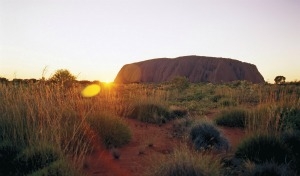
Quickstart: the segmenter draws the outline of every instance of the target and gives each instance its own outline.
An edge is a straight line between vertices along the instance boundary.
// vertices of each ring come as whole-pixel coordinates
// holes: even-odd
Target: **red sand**
[[[169,154],[181,141],[177,138],[172,137],[172,122],[170,122],[161,126],[153,124],[149,124],[140,122],[132,119],[126,119],[126,120],[132,131],[132,139],[130,143],[125,146],[121,148],[117,149],[120,153],[120,159],[114,159],[111,151],[107,150],[101,143],[99,139],[96,139],[94,142],[95,149],[93,153],[87,157],[85,164],[86,167],[85,170],[88,175],[95,176],[127,176],[131,175],[136,176],[142,175],[147,168],[148,170],[149,162],[156,162],[151,160],[151,158],[156,155],[162,155]],[[233,149],[235,148],[244,136],[244,130],[237,128],[229,128],[221,127],[220,130],[229,141]],[[211,118],[214,113],[210,113],[208,118]]]

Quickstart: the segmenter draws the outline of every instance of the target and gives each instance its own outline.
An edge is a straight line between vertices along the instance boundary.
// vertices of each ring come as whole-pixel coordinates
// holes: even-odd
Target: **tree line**
[[[36,83],[55,84],[59,84],[68,85],[76,83],[86,85],[94,83],[100,83],[98,80],[94,81],[82,80],[78,81],[76,77],[70,71],[66,69],[58,69],[49,79],[45,79],[43,76],[41,79],[18,79],[16,78],[11,81],[10,82],[7,78],[1,77],[0,78],[0,83],[5,84],[13,83],[14,84],[31,84]],[[285,84],[300,85],[300,81],[296,81],[288,82],[284,81],[287,79],[285,77],[280,75],[275,77],[274,82],[276,84]],[[180,79],[176,81],[183,82],[181,81],[185,82],[185,81]]]
[[[45,77],[43,77],[40,79],[33,79],[35,78],[27,79],[19,79],[17,78],[10,80],[4,77],[0,77],[0,83],[3,84],[13,84],[17,85],[22,84],[35,84],[39,83],[50,84],[60,84],[65,85],[77,83],[79,84],[86,85],[94,83],[100,83],[99,81],[95,80],[96,81],[82,80],[77,80],[76,76],[73,75],[69,70],[65,69],[58,69],[49,79],[45,79]]]

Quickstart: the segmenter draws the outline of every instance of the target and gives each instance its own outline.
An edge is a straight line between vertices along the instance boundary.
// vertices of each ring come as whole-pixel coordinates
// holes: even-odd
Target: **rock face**
[[[199,56],[182,56],[184,57],[172,58],[174,59],[167,58],[163,58],[153,59],[125,65],[121,68],[114,81],[116,83],[159,83],[169,81],[178,76],[183,76],[188,78],[190,82],[196,83],[201,82],[209,82],[214,83],[229,82],[237,80],[246,80],[255,83],[264,83],[264,78],[260,73],[255,65],[231,59]]]

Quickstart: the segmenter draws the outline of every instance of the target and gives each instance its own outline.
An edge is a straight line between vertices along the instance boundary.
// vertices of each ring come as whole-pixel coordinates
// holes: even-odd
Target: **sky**
[[[172,58],[188,55],[210,56],[236,59],[245,62],[255,64],[266,81],[272,83],[277,75],[284,75],[287,81],[300,80],[300,0],[294,0],[80,0],[0,0],[0,77],[11,79],[17,78],[26,79],[32,78],[39,79],[43,76],[49,78],[57,69],[67,69],[80,80],[86,80],[113,81],[121,67],[126,64],[154,58],[161,58],[165,57]]]

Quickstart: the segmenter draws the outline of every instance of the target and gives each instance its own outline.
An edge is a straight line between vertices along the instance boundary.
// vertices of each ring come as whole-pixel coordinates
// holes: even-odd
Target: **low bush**
[[[16,157],[18,154],[22,149],[20,146],[17,146],[8,141],[0,141],[0,175],[14,175],[15,171],[17,167],[16,162],[14,161]]]
[[[297,175],[295,171],[290,167],[289,163],[279,164],[273,161],[269,162],[265,162],[257,164],[248,160],[245,160],[233,157],[228,157],[230,158],[225,158],[221,160],[223,174],[221,175],[228,176],[235,175],[252,176],[292,176]]]
[[[170,109],[170,115],[169,119],[180,118],[185,116],[189,113],[188,112],[185,108],[183,108],[176,106],[171,106]]]
[[[53,147],[52,145],[48,144],[49,145],[43,144],[45,145],[34,147],[29,147],[25,149],[21,152],[19,154],[14,161],[18,164],[17,165],[16,169],[18,173],[26,174],[31,173],[38,170],[48,166],[53,162],[59,159],[61,156],[60,152]]]
[[[292,108],[284,107],[279,109],[281,122],[283,126],[281,127],[285,130],[291,130],[289,129],[296,130],[300,130],[300,108],[296,108],[290,107]]]
[[[249,176],[294,176],[297,174],[293,171],[292,171],[288,164],[281,164],[279,165],[273,162],[265,162],[267,163],[257,164],[253,167],[255,168],[246,168],[246,170],[244,173],[244,175]]]
[[[143,122],[151,123],[155,123],[159,124],[164,123],[170,119],[171,119],[171,115],[167,108],[161,105],[150,103],[147,103],[143,104],[139,104],[135,106],[131,114],[130,115],[131,118],[137,119]]]
[[[210,100],[215,103],[219,102],[219,100],[220,100],[225,96],[221,95],[215,95],[211,97]]]
[[[300,131],[294,131],[290,132],[286,132],[282,134],[281,139],[283,142],[288,148],[290,153],[291,159],[292,157],[292,162],[290,163],[292,168],[295,169],[299,174],[300,172]]]
[[[239,127],[244,128],[245,126],[245,121],[247,114],[245,110],[241,109],[233,109],[231,110],[223,111],[217,116],[215,120],[216,124],[222,126],[235,127]]]
[[[84,174],[75,171],[75,169],[66,161],[61,159],[52,163],[48,166],[34,172],[30,174],[27,175],[30,176],[72,176],[79,176]]]
[[[244,161],[243,160],[230,155],[226,155],[221,159],[222,171],[223,172],[222,175],[227,176],[236,175],[240,175],[237,173],[242,173],[242,171],[246,169],[243,168],[243,165]]]
[[[216,128],[214,125],[205,122],[192,127],[190,134],[190,137],[197,151],[198,150],[216,149],[219,150],[227,150],[229,146],[228,142],[221,134]]]
[[[50,175],[57,176],[63,176],[68,174],[59,174],[51,169],[53,164],[54,163],[62,158],[63,154],[53,147],[53,145],[47,144],[40,145],[38,146],[28,147],[24,149],[19,146],[14,145],[7,141],[2,141],[0,144],[0,175],[34,175],[52,176]],[[60,165],[55,170],[69,170],[69,173],[73,172],[74,173],[78,171],[74,168],[72,168],[69,166],[64,165]],[[42,174],[32,174],[44,169],[48,168],[53,171],[52,174],[49,172]]]
[[[163,176],[213,176],[221,174],[221,168],[220,159],[216,156],[209,155],[201,153],[194,151],[190,151],[187,146],[182,146],[177,148],[169,155],[157,157],[152,160],[156,161],[151,165],[150,164],[149,170],[147,170],[145,175],[152,176],[158,176],[156,175]]]
[[[194,93],[190,95],[182,94],[178,96],[181,96],[177,98],[177,101],[181,102],[190,101],[198,101],[202,100],[205,96],[202,92],[198,92]]]
[[[88,123],[91,127],[100,137],[102,141],[107,148],[114,147],[119,147],[124,145],[128,143],[131,139],[131,133],[130,129],[126,123],[120,118],[116,116],[108,114],[102,113],[104,114],[94,114],[86,118]]]
[[[275,163],[282,164],[291,161],[291,159],[288,155],[289,152],[287,147],[283,144],[284,143],[274,136],[254,136],[254,137],[247,139],[241,143],[238,147],[236,152],[235,153],[235,157],[247,160],[247,159],[257,164],[274,161]]]

